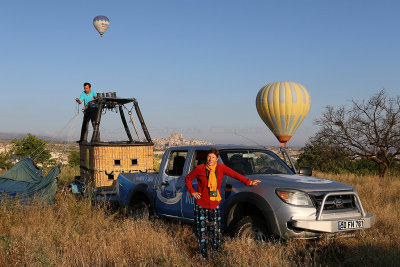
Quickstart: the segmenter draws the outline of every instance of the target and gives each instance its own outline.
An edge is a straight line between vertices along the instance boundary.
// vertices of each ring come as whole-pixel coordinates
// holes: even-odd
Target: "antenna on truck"
[[[236,132],[234,132],[234,134],[246,139],[246,140],[250,141],[254,143],[258,146],[264,148],[266,148],[266,146],[264,146],[251,139]]]
[[[282,147],[281,145],[280,150],[280,151],[282,155],[284,161],[290,163],[292,170],[296,173],[298,173],[294,164],[290,156],[283,145]],[[254,143],[258,146],[263,148],[267,148],[267,147],[262,145],[251,139],[236,132],[234,132],[234,134],[246,139],[246,140],[250,141]]]
[[[280,147],[280,151],[282,154],[283,158],[285,162],[288,161],[289,161],[290,165],[292,166],[292,170],[297,174],[298,173],[294,164],[292,160],[284,146],[282,146]]]

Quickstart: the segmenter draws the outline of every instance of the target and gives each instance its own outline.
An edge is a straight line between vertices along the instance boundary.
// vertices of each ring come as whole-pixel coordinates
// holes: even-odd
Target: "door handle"
[[[232,185],[230,184],[226,184],[225,191],[225,199],[229,198],[230,195],[232,190]]]

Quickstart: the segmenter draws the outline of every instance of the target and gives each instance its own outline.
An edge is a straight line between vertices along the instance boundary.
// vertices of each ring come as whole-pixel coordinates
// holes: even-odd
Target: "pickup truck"
[[[297,172],[291,160],[288,164],[273,152],[263,148],[247,146],[229,145],[207,145],[205,146],[193,146],[171,147],[164,153],[158,173],[120,173],[115,182],[113,188],[95,190],[95,199],[99,201],[114,201],[129,210],[142,213],[146,216],[151,215],[175,219],[187,222],[193,222],[193,210],[194,198],[190,196],[185,185],[185,176],[199,164],[205,163],[207,152],[210,148],[217,148],[221,153],[218,161],[249,178],[262,180],[258,186],[248,187],[235,179],[225,176],[222,183],[221,192],[222,200],[221,204],[222,226],[225,232],[233,236],[240,236],[260,240],[265,240],[271,237],[286,238],[315,238],[325,233],[334,236],[341,233],[353,233],[357,230],[370,228],[374,222],[374,215],[365,212],[356,190],[351,186],[335,181],[311,177],[311,169],[306,167],[302,168]],[[194,179],[192,183],[197,190],[197,183]]]

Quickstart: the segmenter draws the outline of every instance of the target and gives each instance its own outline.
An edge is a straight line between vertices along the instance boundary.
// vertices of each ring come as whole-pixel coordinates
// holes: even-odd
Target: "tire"
[[[132,217],[136,219],[149,219],[150,217],[150,207],[145,201],[141,200],[137,202],[128,207],[128,216]]]
[[[263,242],[268,240],[269,238],[268,232],[266,227],[263,221],[260,217],[256,216],[245,216],[237,222],[234,228],[234,235],[237,237],[250,241]]]

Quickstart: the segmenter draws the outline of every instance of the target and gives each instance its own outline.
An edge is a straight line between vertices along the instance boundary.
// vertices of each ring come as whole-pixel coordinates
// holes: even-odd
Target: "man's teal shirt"
[[[82,92],[80,98],[80,100],[84,102],[85,109],[86,108],[88,107],[88,103],[93,100],[94,100],[94,96],[96,96],[96,91],[92,89],[91,89],[89,94],[86,94],[85,91]],[[89,107],[97,107],[97,104],[93,105],[89,105]]]

